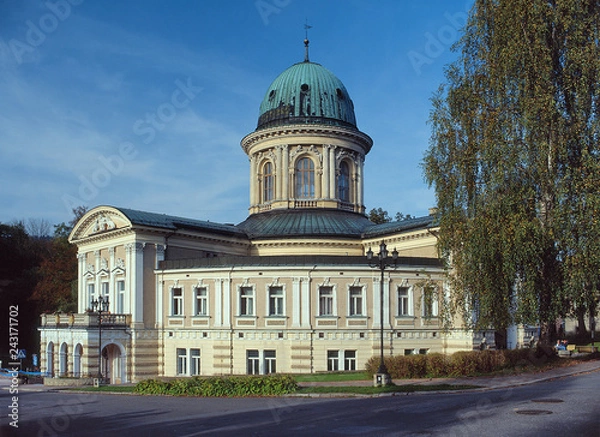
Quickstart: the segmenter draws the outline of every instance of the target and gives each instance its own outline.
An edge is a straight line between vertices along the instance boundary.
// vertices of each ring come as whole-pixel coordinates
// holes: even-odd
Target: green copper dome
[[[275,126],[299,124],[321,124],[356,128],[356,123],[353,103],[343,83],[331,72],[319,64],[306,61],[291,66],[277,77],[269,87],[261,104],[257,129],[266,128]]]

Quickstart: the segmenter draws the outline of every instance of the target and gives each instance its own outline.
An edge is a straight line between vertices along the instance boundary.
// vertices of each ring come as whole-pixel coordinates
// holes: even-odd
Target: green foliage
[[[555,317],[573,314],[575,310],[595,312],[600,281],[600,144],[598,140],[600,131],[600,3],[579,1],[513,0],[497,1],[477,0],[468,20],[464,35],[457,45],[461,57],[446,70],[447,82],[433,99],[431,145],[424,158],[425,178],[436,190],[440,220],[439,249],[451,268],[452,295],[448,301],[449,310],[462,315],[468,326],[481,329],[491,325],[501,329],[513,323],[542,323],[542,342],[550,342]]]
[[[139,382],[135,387],[134,391],[141,394],[186,396],[221,397],[266,396],[273,396],[294,393],[298,388],[296,381],[293,377],[285,375],[269,375],[267,376],[242,376],[220,377],[203,377],[181,378],[170,381],[165,381],[150,379]]]
[[[540,367],[555,359],[555,355],[551,348],[537,348],[535,349],[500,350],[470,351],[462,351],[449,355],[434,353],[429,354],[386,357],[385,364],[392,379],[406,379],[471,376],[524,367]],[[379,357],[373,357],[366,363],[366,371],[372,374],[376,373],[379,365]]]

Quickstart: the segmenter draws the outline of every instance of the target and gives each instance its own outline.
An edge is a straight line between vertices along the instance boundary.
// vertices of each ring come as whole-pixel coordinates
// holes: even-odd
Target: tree
[[[513,323],[540,323],[542,342],[553,341],[555,318],[581,312],[595,314],[600,280],[600,166],[600,49],[600,4],[596,1],[570,0],[476,0],[461,39],[455,47],[460,51],[459,59],[446,70],[446,82],[434,97],[431,115],[432,141],[424,159],[425,178],[435,189],[440,215],[440,251],[451,267],[451,309],[460,312],[467,323],[482,328],[492,326],[502,329]]]
[[[378,209],[374,208],[370,210],[369,215],[369,220],[376,224],[380,224],[389,222],[391,221],[391,217],[389,216],[388,212],[379,207]]]

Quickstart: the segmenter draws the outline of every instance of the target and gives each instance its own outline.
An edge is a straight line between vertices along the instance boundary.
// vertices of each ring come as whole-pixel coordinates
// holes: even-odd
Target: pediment
[[[87,212],[78,222],[71,233],[69,240],[72,242],[90,237],[92,237],[111,232],[119,229],[131,227],[131,223],[128,218],[117,209],[110,207],[97,207]]]

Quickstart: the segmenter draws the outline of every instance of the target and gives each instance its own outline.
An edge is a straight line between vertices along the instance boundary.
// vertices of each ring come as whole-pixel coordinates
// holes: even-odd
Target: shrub
[[[182,378],[167,382],[150,379],[139,382],[135,387],[134,392],[144,394],[162,394],[180,396],[226,397],[253,396],[270,396],[293,393],[299,388],[294,378],[286,375],[270,375],[266,376],[200,377]]]
[[[432,353],[424,356],[428,357],[427,358],[426,367],[426,376],[431,377],[444,377],[449,375],[450,371],[450,363],[449,359],[445,354],[437,353]]]

